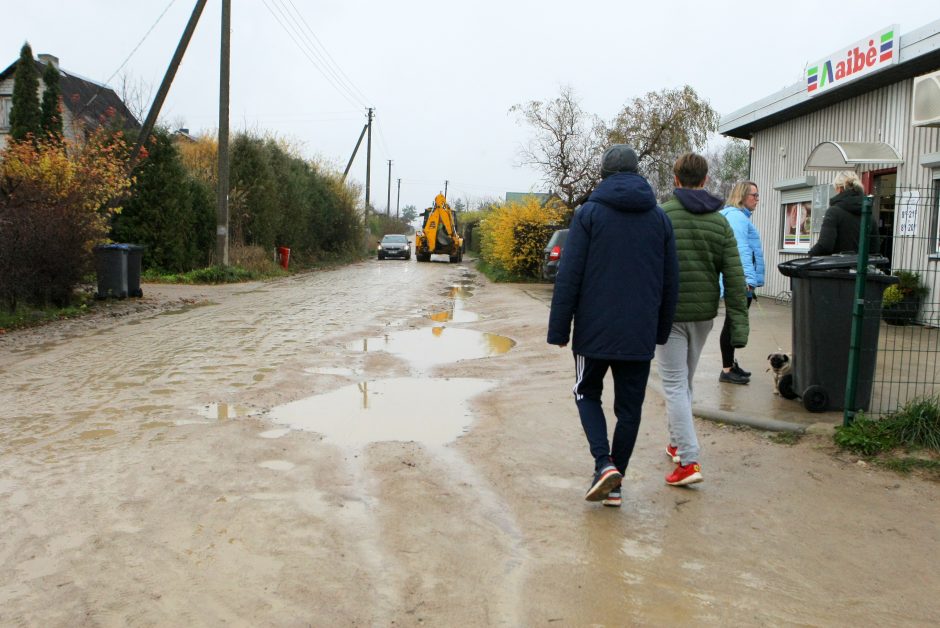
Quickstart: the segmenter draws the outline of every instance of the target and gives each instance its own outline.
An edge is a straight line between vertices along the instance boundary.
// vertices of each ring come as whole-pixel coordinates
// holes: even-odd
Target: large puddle
[[[472,296],[473,292],[470,288],[462,286],[453,286],[447,290],[446,296],[451,297],[452,301],[450,305],[447,309],[429,314],[428,318],[438,323],[455,322],[474,322],[479,320],[479,315],[464,308],[465,304],[465,299]]]
[[[473,359],[506,353],[515,345],[515,341],[507,337],[473,330],[436,326],[427,328],[400,331],[352,342],[346,345],[347,350],[362,352],[383,351],[400,357],[417,366],[430,366],[454,362],[466,359]]]
[[[493,387],[493,381],[467,378],[430,379],[390,378],[346,386],[333,391],[272,408],[269,415],[274,422],[293,429],[319,433],[327,440],[345,447],[360,448],[370,443],[393,441],[416,442],[429,446],[441,446],[456,439],[469,428],[472,418],[468,405],[469,399]]]

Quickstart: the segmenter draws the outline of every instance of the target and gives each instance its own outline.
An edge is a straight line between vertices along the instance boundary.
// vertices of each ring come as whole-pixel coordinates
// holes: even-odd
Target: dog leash
[[[769,332],[771,336],[772,341],[777,344],[777,348],[779,352],[785,352],[780,344],[778,339],[772,328],[771,328]],[[760,301],[755,293],[753,300],[756,304],[759,311],[762,317],[765,317],[766,314],[761,306]]]

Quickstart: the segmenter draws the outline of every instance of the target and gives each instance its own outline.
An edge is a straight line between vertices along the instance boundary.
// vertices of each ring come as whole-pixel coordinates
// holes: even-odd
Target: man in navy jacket
[[[649,372],[656,345],[668,340],[678,297],[678,265],[672,223],[660,207],[648,182],[637,173],[637,155],[627,144],[611,146],[602,156],[600,183],[571,220],[566,245],[555,282],[547,335],[547,343],[567,347],[573,319],[574,325],[572,348],[576,366],[575,400],[595,464],[595,473],[585,499],[619,507],[621,499],[620,485],[636,441]],[[617,420],[611,448],[608,440],[607,425],[601,402],[603,380],[608,368],[612,371],[614,386],[614,410]]]

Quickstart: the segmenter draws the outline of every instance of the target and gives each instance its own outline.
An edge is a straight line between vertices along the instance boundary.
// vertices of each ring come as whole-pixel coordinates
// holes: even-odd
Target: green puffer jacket
[[[748,341],[749,329],[746,293],[747,289],[734,232],[725,218],[717,211],[723,207],[723,201],[702,190],[677,188],[674,197],[661,206],[673,224],[679,263],[679,298],[674,322],[689,322],[710,320],[717,316],[720,297],[719,274],[724,276],[726,313],[731,319],[731,344],[735,347],[744,347]]]

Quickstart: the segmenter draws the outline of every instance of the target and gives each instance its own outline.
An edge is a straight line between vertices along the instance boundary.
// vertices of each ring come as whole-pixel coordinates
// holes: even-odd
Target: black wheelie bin
[[[95,296],[98,299],[116,298],[123,299],[128,296],[127,268],[129,248],[124,244],[106,244],[93,247],[97,280],[97,292]]]
[[[781,383],[781,394],[791,393],[800,397],[805,408],[812,412],[843,409],[850,347],[858,256],[854,254],[840,254],[830,256],[799,258],[777,264],[781,273],[790,278],[792,297],[792,379]],[[855,409],[869,409],[877,353],[882,295],[886,286],[897,282],[897,278],[878,270],[889,266],[889,260],[882,256],[870,256],[864,298],[864,313],[860,345],[859,368]]]
[[[127,244],[128,249],[127,266],[127,286],[128,296],[133,297],[142,297],[143,293],[140,286],[143,246],[134,244]]]

